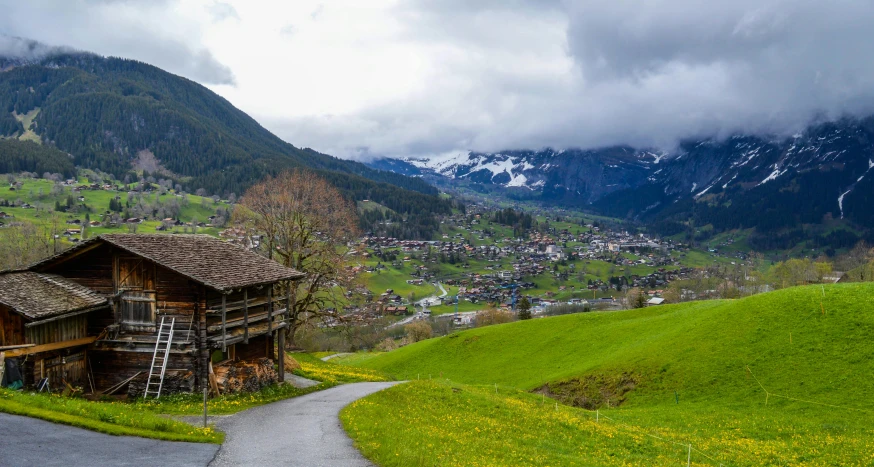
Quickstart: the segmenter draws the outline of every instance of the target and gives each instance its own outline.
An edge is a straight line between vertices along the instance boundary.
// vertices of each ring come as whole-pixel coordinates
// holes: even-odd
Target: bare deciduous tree
[[[357,215],[353,204],[325,180],[309,172],[295,170],[265,180],[247,190],[236,206],[233,216],[234,223],[253,236],[263,235],[262,246],[267,256],[306,275],[291,291],[290,323],[288,329],[289,343],[293,342],[294,334],[300,327],[325,318],[336,319],[336,314],[329,313],[331,309],[339,309],[348,302],[343,293],[354,288],[355,273],[347,264],[351,253],[350,242],[358,236]]]

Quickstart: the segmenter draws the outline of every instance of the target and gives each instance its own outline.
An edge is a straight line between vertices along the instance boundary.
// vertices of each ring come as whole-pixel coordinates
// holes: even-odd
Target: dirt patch
[[[565,380],[548,383],[532,391],[555,399],[564,404],[591,410],[607,407],[615,407],[624,403],[627,394],[636,388],[640,379],[631,372],[594,374]]]

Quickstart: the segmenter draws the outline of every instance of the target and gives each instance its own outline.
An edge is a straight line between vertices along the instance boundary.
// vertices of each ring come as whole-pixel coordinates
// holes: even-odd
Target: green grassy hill
[[[360,366],[385,371],[400,379],[441,379],[399,387],[358,404],[344,414],[347,426],[368,455],[384,465],[393,465],[386,451],[410,441],[406,439],[458,417],[467,420],[456,428],[463,431],[487,424],[501,427],[510,443],[498,442],[486,431],[482,440],[455,445],[448,439],[433,443],[435,452],[447,452],[447,465],[466,463],[460,460],[476,458],[481,464],[552,465],[676,465],[687,460],[677,445],[693,444],[699,465],[872,465],[874,408],[870,394],[874,394],[874,315],[871,311],[873,284],[841,284],[793,288],[733,301],[699,302],[619,312],[580,314],[480,328],[422,342],[356,362]],[[395,442],[367,448],[386,440],[374,434],[367,423],[408,423],[419,418],[424,422]],[[575,417],[576,422],[558,423],[549,416],[553,404],[527,391],[545,387],[561,401],[600,409],[600,415],[581,409],[559,406],[554,417]],[[595,437],[590,417],[602,415],[622,431]],[[521,462],[502,454],[507,448],[542,458]],[[390,408],[396,422],[379,419],[380,409]],[[567,442],[587,444],[584,454],[568,448]],[[533,419],[545,420],[541,429],[530,426]],[[362,423],[364,413],[375,420]],[[454,455],[468,451],[472,457]],[[422,464],[410,457],[411,465]]]
[[[633,372],[641,381],[634,398],[649,397],[662,392],[684,391],[684,397],[711,398],[737,391],[753,395],[761,390],[749,380],[747,366],[775,393],[827,394],[834,402],[834,392],[874,391],[874,379],[870,378],[874,364],[868,363],[868,374],[847,371],[874,359],[874,345],[869,341],[874,332],[874,317],[869,308],[874,296],[874,285],[862,284],[822,286],[792,288],[733,301],[707,301],[610,313],[580,314],[477,329],[409,346],[368,361],[364,365],[393,373],[403,378],[415,378],[417,373],[441,374],[455,381],[467,383],[498,383],[530,390],[548,381],[592,373]],[[847,401],[857,400],[855,395],[846,393]]]

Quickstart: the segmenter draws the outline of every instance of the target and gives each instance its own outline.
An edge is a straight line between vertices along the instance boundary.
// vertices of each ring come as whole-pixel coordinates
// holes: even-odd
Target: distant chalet
[[[275,341],[283,346],[289,296],[289,284],[305,275],[247,250],[206,235],[107,234],[86,241],[34,265],[27,270],[0,272],[0,349],[8,357],[20,357],[26,386],[47,377],[52,388],[62,388],[64,382],[99,391],[123,382],[141,371],[143,379],[148,372],[157,336],[156,328],[162,317],[176,319],[167,374],[181,381],[176,387],[181,390],[198,390],[208,383],[210,361],[273,359]],[[283,377],[284,352],[278,352],[280,381]],[[287,295],[279,296],[280,284]]]

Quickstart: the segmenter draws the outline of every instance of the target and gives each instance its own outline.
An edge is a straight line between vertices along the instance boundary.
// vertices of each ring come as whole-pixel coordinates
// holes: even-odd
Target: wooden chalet
[[[88,314],[109,311],[109,300],[91,290],[57,275],[36,273],[28,271],[11,271],[0,274],[0,350],[5,358],[24,357],[21,368],[24,384],[32,386],[44,378],[49,378],[50,387],[60,387],[62,381],[81,382],[86,381],[86,366],[87,346],[97,339],[88,333]]]
[[[113,387],[137,374],[148,375],[156,345],[159,322],[174,320],[174,330],[166,372],[181,375],[190,382],[180,386],[184,391],[207,387],[211,361],[273,359],[274,342],[284,347],[284,328],[287,322],[287,305],[290,299],[290,282],[302,278],[303,274],[247,250],[206,235],[106,234],[88,240],[30,267],[28,274],[37,277],[48,277],[70,286],[69,290],[89,294],[101,303],[101,308],[93,305],[77,314],[84,323],[85,338],[92,339],[87,348],[87,369],[97,390]],[[71,373],[67,381],[86,387],[85,375]],[[278,352],[279,380],[283,378],[284,352]],[[52,335],[52,342],[67,341],[64,336]],[[0,291],[0,304],[7,291],[3,287]],[[26,348],[15,352],[28,355]],[[38,300],[39,290],[31,298]],[[286,296],[278,294],[281,287]]]

